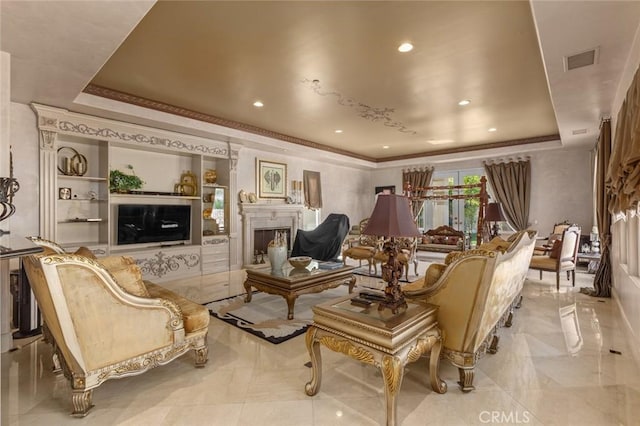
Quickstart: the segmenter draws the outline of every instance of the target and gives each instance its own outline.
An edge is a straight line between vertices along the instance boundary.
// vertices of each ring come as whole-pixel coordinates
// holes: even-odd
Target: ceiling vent
[[[598,62],[599,52],[599,48],[595,48],[587,51],[569,56],[564,57],[565,72],[568,71],[596,64]]]

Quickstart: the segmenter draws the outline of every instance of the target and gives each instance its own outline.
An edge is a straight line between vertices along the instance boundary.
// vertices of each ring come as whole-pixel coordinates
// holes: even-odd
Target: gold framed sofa
[[[424,281],[409,284],[403,287],[403,292],[406,297],[438,305],[438,325],[445,335],[443,354],[459,371],[461,389],[465,392],[473,390],[474,371],[477,360],[486,352],[494,353],[498,350],[499,337],[496,332],[502,325],[511,326],[514,307],[519,304],[521,291],[526,277],[535,243],[535,231],[520,231],[510,237],[508,242],[497,237],[476,249],[448,254],[444,264],[431,264],[427,270]]]
[[[56,253],[55,247],[50,247],[41,255],[26,256],[23,261],[30,284],[42,314],[45,338],[54,348],[54,369],[59,366],[71,385],[72,391],[73,416],[84,417],[92,407],[92,391],[107,380],[140,374],[154,367],[166,364],[193,349],[196,367],[203,367],[208,359],[207,336],[210,316],[206,308],[152,283],[142,281],[142,274],[132,258],[121,256],[112,256],[95,260],[89,257],[74,254]]]

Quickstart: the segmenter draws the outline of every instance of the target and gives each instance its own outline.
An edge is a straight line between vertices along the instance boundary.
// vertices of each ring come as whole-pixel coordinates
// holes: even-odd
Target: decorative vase
[[[274,240],[270,241],[267,249],[267,253],[268,257],[271,267],[271,272],[281,272],[285,263],[287,262],[287,248],[286,233],[282,232],[276,231],[275,235]]]
[[[206,170],[203,176],[205,183],[210,184],[215,184],[217,180],[217,174],[216,170],[212,169],[207,169],[209,170]]]

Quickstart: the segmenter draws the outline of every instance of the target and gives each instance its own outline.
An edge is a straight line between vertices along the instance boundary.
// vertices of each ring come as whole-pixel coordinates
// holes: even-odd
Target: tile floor
[[[41,425],[374,425],[384,424],[385,416],[381,376],[375,369],[323,348],[323,381],[319,394],[308,398],[303,387],[310,377],[309,360],[302,335],[279,345],[272,345],[212,317],[209,335],[209,364],[203,369],[194,369],[191,354],[139,376],[106,382],[94,391],[95,408],[85,419],[70,418],[70,391],[66,379],[51,374],[51,350],[40,339],[2,356],[2,424]],[[476,368],[475,391],[464,394],[456,386],[458,371],[444,360],[441,365],[441,375],[450,388],[445,395],[435,394],[429,387],[426,359],[408,365],[400,393],[398,419],[402,425],[546,424],[551,425],[623,425],[640,424],[640,369],[634,360],[621,317],[613,300],[593,298],[579,293],[580,286],[591,287],[593,275],[579,273],[575,290],[565,280],[559,293],[555,291],[555,278],[547,272],[541,282],[537,272],[530,272],[524,291],[523,307],[516,312],[513,328],[502,328],[500,350],[496,355],[484,355]],[[243,272],[195,279],[165,285],[201,303],[242,292]],[[421,261],[420,273],[427,267]],[[610,353],[610,349],[618,350],[621,354]]]

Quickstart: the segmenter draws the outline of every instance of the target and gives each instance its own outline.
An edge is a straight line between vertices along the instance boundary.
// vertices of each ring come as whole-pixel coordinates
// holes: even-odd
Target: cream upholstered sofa
[[[459,370],[461,389],[466,392],[473,390],[474,369],[478,358],[486,351],[496,353],[499,339],[497,332],[502,325],[510,326],[514,308],[520,301],[520,295],[527,273],[535,242],[535,231],[521,231],[511,236],[509,241],[502,240],[498,237],[474,250],[448,253],[445,264],[431,264],[428,269],[424,281],[413,283],[403,287],[403,292],[407,298],[425,301],[439,306],[438,323],[445,337],[444,341],[443,356],[449,359]]]
[[[142,281],[139,269],[131,258],[116,256],[95,260],[82,255],[56,253],[51,246],[44,254],[24,257],[25,269],[44,321],[45,339],[52,344],[54,351],[54,369],[59,366],[71,384],[73,409],[72,416],[84,417],[92,407],[92,391],[106,380],[140,374],[154,367],[166,364],[190,350],[194,350],[196,367],[203,367],[208,359],[207,336],[210,316],[206,308],[154,284]]]

